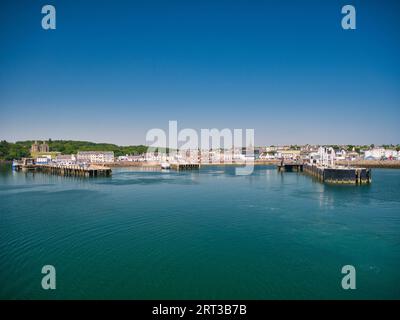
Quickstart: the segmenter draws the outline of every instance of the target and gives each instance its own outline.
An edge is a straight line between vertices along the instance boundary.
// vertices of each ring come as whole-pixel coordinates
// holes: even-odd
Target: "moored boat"
[[[12,164],[12,168],[15,169],[17,169],[19,165],[19,162],[17,160],[13,160]]]
[[[172,166],[168,163],[161,163],[161,169],[170,169],[171,167]]]

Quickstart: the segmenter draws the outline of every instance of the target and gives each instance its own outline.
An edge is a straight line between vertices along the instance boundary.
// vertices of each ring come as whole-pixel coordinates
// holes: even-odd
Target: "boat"
[[[13,160],[12,165],[12,169],[17,169],[19,165],[19,162],[17,160]]]
[[[170,169],[171,167],[171,165],[170,164],[165,162],[166,163],[161,163],[161,169]]]

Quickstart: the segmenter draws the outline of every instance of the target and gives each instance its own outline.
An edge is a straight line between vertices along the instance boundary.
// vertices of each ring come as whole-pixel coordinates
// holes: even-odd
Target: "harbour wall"
[[[366,184],[371,183],[372,179],[370,169],[364,168],[328,168],[305,164],[303,168],[304,172],[314,177],[320,181],[325,183],[344,184]]]

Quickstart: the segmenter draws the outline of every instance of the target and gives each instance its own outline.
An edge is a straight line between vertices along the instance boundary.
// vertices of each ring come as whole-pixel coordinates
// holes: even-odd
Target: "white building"
[[[336,160],[346,160],[347,153],[346,150],[342,149],[340,151],[339,149],[336,153]]]
[[[299,150],[293,150],[287,149],[289,150],[281,150],[277,151],[276,156],[277,159],[291,160],[296,160],[300,159],[300,155],[301,151]]]
[[[375,160],[388,159],[396,159],[399,157],[399,153],[395,150],[390,149],[378,148],[374,148],[370,150],[366,150],[364,155],[364,159],[371,159]]]
[[[166,161],[167,159],[167,154],[165,153],[159,152],[155,151],[157,152],[146,152],[144,155],[144,160],[150,162],[155,162]]]
[[[314,152],[310,154],[310,162],[313,164],[324,166],[335,166],[336,154],[333,148],[331,147],[319,147],[318,152]]]
[[[127,155],[123,156],[118,156],[118,161],[136,162],[141,162],[145,161],[145,159],[144,155]]]
[[[51,161],[51,157],[48,157],[45,156],[41,157],[37,157],[35,161],[36,164],[41,165],[45,165],[50,163]]]
[[[320,157],[321,164],[325,166],[333,166],[335,165],[336,155],[334,149],[331,147],[320,147],[318,150]]]
[[[276,152],[263,152],[259,157],[259,159],[266,160],[272,160],[276,159]]]
[[[73,154],[69,155],[58,155],[54,160],[55,163],[62,165],[71,165],[76,164],[76,156]]]
[[[268,146],[265,148],[265,152],[276,152],[278,149],[278,147],[274,146]]]
[[[77,159],[79,162],[100,163],[110,163],[114,162],[114,152],[110,151],[79,151],[77,155]]]

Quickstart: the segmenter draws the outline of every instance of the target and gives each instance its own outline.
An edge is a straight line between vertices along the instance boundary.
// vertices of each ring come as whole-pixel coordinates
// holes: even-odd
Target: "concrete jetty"
[[[277,167],[278,172],[302,172],[315,178],[324,183],[341,184],[367,184],[371,183],[372,179],[371,170],[367,168],[360,168],[340,166],[335,165],[331,166],[324,166],[316,164],[302,163],[304,164],[294,163],[285,163],[281,162]]]
[[[371,170],[366,168],[360,168],[338,167],[340,166],[332,167],[326,167],[314,165],[306,164],[303,167],[303,171],[307,174],[316,178],[320,181],[325,183],[342,184],[368,184],[372,182]]]

